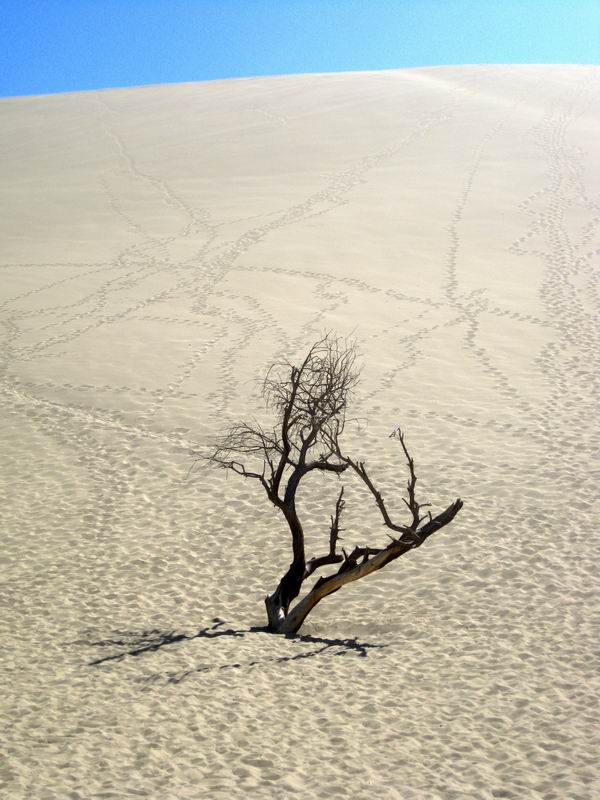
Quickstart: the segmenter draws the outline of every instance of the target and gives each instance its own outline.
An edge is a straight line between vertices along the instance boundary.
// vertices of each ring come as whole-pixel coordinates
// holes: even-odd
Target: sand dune
[[[598,704],[598,491],[599,419],[600,68],[583,66],[479,66],[241,80],[1,100],[1,227],[2,573],[2,797],[35,800],[106,798],[397,798],[401,800],[590,800],[600,796]],[[249,630],[263,624],[263,598],[289,562],[289,543],[280,521],[253,486],[220,472],[194,469],[189,453],[224,425],[260,408],[256,378],[273,359],[297,356],[325,329],[357,336],[364,357],[363,379],[353,413],[369,422],[363,434],[349,433],[352,452],[366,460],[391,501],[404,478],[398,445],[386,436],[400,424],[416,459],[423,494],[439,509],[461,495],[466,506],[453,524],[414,553],[321,603],[295,641]],[[347,545],[385,542],[379,517],[360,487],[348,480]],[[336,484],[312,482],[301,496],[311,547],[325,536]]]

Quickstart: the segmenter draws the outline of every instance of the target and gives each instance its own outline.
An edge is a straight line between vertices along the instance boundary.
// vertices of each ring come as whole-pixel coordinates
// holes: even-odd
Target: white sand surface
[[[600,797],[598,637],[599,482],[600,68],[584,66],[472,66],[368,73],[278,77],[11,99],[0,101],[1,238],[1,584],[2,670],[0,795],[11,800],[302,798],[386,798],[404,800],[590,800]],[[296,357],[326,329],[358,337],[365,366],[353,414],[369,422],[364,435],[349,434],[350,451],[365,460],[399,516],[403,507],[395,493],[405,480],[399,447],[387,434],[401,424],[417,464],[423,495],[439,510],[460,495],[466,504],[454,523],[415,552],[320,603],[296,640],[249,630],[264,623],[264,599],[290,561],[287,530],[255,486],[219,471],[193,470],[189,453],[223,426],[260,408],[256,377],[278,356]],[[376,507],[349,478],[345,539],[348,545],[387,542]],[[314,480],[300,496],[311,548],[325,540],[336,484]]]

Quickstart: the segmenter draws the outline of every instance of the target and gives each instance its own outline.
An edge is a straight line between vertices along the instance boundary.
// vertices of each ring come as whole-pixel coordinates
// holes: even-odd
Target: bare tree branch
[[[345,502],[343,498],[344,488],[342,485],[335,507],[335,514],[331,516],[331,522],[329,548],[329,553],[319,557],[312,559],[306,563],[305,579],[309,577],[312,573],[323,566],[343,561],[343,556],[337,553],[337,544],[339,539],[339,535],[342,530],[339,525],[342,512],[345,506]]]
[[[353,469],[370,491],[382,515],[385,525],[392,530],[403,535],[408,535],[409,539],[413,537],[424,517],[420,517],[420,510],[431,505],[427,503],[418,503],[415,496],[415,490],[417,479],[414,466],[414,462],[407,449],[401,429],[397,428],[390,434],[390,438],[394,438],[399,441],[406,457],[409,471],[409,479],[407,483],[407,489],[408,499],[401,498],[411,513],[412,519],[410,526],[394,523],[388,511],[381,493],[376,487],[369,476],[363,462],[354,460],[346,456],[338,449],[337,456],[342,462],[347,464]]]
[[[400,441],[404,453],[406,457],[409,470],[409,479],[407,483],[408,500],[403,499],[412,515],[412,523],[410,526],[410,531],[415,532],[421,520],[419,513],[421,507],[415,498],[415,488],[417,480],[414,468],[414,462],[408,451],[404,440],[404,436],[400,428],[398,428],[390,434],[390,438],[394,438]]]
[[[409,529],[405,526],[398,525],[392,521],[382,496],[371,480],[365,467],[364,462],[355,461],[339,452],[338,457],[352,468],[365,484],[373,496],[381,513],[385,523],[389,528],[401,534],[407,533]]]

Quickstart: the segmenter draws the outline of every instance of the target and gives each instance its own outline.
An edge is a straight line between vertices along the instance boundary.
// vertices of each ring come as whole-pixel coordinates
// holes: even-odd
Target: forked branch
[[[409,541],[415,540],[418,527],[425,517],[420,515],[420,509],[430,507],[430,503],[420,503],[416,501],[415,490],[417,479],[413,459],[407,449],[401,428],[397,428],[390,434],[390,438],[397,439],[400,443],[406,458],[409,472],[409,478],[406,485],[408,498],[401,498],[411,513],[412,519],[410,525],[402,525],[393,521],[387,508],[382,495],[369,476],[363,461],[356,461],[344,455],[338,447],[337,455],[340,460],[352,468],[361,479],[372,495],[380,511],[386,526],[402,536],[406,536]]]

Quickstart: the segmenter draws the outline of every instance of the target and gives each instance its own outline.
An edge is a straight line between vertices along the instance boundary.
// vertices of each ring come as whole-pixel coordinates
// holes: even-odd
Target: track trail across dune
[[[600,67],[504,65],[284,77],[0,100],[1,239],[0,272],[1,604],[3,697],[0,707],[0,793],[11,800],[329,797],[379,797],[394,800],[591,800],[599,796],[598,557],[600,314]],[[416,462],[423,495],[438,508],[460,495],[466,506],[451,528],[390,568],[325,600],[295,640],[264,634],[263,603],[291,557],[285,529],[254,487],[193,463],[192,453],[233,420],[262,412],[258,379],[276,359],[297,357],[326,330],[357,338],[365,368],[352,412],[362,423],[348,431],[349,450],[363,460],[401,516],[402,457],[388,433],[401,424]],[[350,481],[347,487],[346,545],[385,542],[381,524],[365,493]],[[321,551],[338,485],[315,480],[300,498],[310,547]]]

